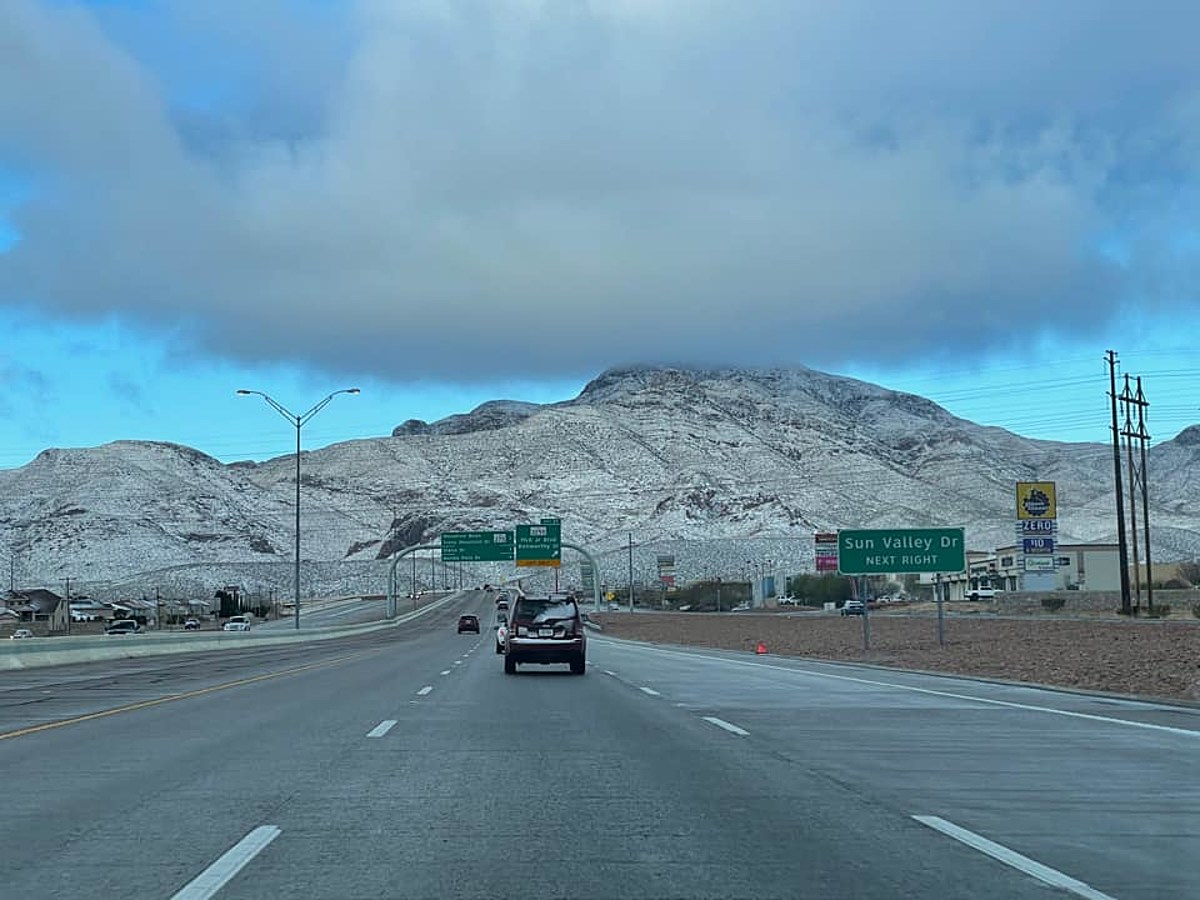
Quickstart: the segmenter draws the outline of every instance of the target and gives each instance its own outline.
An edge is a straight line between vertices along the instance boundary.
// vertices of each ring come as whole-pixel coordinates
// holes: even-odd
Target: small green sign
[[[964,528],[935,528],[931,529],[880,529],[838,530],[838,571],[847,575],[931,573],[959,573],[965,571],[965,545]]]
[[[514,546],[513,531],[481,531],[479,532],[446,532],[441,534],[441,552],[443,562],[512,561],[514,556]]]
[[[518,525],[515,532],[516,544],[516,554],[515,558],[517,566],[543,566],[558,567],[561,562],[561,524],[553,520],[543,520],[543,524],[535,525]]]

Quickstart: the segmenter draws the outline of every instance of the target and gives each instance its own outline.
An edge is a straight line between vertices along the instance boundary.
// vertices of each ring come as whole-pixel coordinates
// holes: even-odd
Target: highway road
[[[1200,741],[1200,711],[884,670],[713,651],[647,647],[592,634],[588,675],[571,676],[564,667],[529,667],[505,677],[489,633],[457,635],[453,624],[462,611],[493,621],[487,599],[470,591],[398,629],[312,644],[0,673],[0,757],[4,815],[0,817],[0,894],[24,898],[405,898],[414,897],[759,898],[1193,898],[1200,895],[1200,791],[1194,776]]]

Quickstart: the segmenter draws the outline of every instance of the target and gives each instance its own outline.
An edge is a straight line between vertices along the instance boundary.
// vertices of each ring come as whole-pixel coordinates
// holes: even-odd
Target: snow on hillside
[[[562,518],[565,538],[626,566],[620,550],[632,532],[639,577],[652,578],[656,552],[675,553],[680,578],[735,573],[770,559],[790,571],[812,563],[811,532],[840,527],[965,525],[972,548],[989,549],[1012,541],[1015,481],[1052,479],[1058,483],[1061,540],[1113,541],[1115,529],[1110,447],[1034,440],[958,418],[924,398],[802,368],[765,370],[642,367],[611,370],[594,379],[574,400],[547,406],[500,400],[434,423],[407,422],[388,436],[341,443],[302,455],[302,556],[323,565],[309,567],[312,590],[368,591],[394,549],[434,539],[442,530],[503,529],[550,514]],[[86,450],[48,450],[21,469],[0,471],[0,539],[13,550],[23,579],[50,585],[71,578],[131,590],[140,579],[202,586],[244,577],[290,591],[294,506],[294,456],[226,466],[190,448],[160,443],[119,442]],[[1156,558],[1163,560],[1200,553],[1196,524],[1200,503],[1200,426],[1149,451]]]

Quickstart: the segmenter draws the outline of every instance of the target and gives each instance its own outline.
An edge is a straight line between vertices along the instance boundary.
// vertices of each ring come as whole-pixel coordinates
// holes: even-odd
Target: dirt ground
[[[861,618],[815,614],[793,617],[771,614],[647,614],[603,613],[592,616],[610,636],[644,641],[752,651],[761,640],[770,654],[819,658],[979,676],[1080,689],[1200,702],[1200,621],[1075,621],[992,619],[953,616],[945,619],[945,647],[938,647],[936,618],[872,615],[870,622],[871,650],[864,654]]]

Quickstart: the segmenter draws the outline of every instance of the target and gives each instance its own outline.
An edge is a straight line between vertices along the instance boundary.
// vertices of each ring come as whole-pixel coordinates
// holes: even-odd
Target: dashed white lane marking
[[[614,677],[618,677],[616,673],[610,670],[604,670],[604,674]]]
[[[731,733],[741,736],[747,736],[749,732],[735,725],[717,717],[709,716],[704,716],[703,719],[708,722]]]
[[[445,676],[449,674],[451,670],[444,670],[440,672],[440,676]]]
[[[385,735],[397,724],[397,720],[384,720],[369,732],[365,735],[370,738],[379,738]]]
[[[281,833],[281,829],[273,825],[263,825],[252,830],[237,843],[173,896],[170,900],[207,900],[213,896]]]
[[[1089,900],[1115,900],[1110,896],[1057,870],[1044,865],[1019,853],[937,816],[912,815],[913,819],[995,859],[1009,866],[1017,869],[1043,882]]]
[[[423,696],[429,694],[433,689],[431,685],[426,685],[416,692],[418,696]]]
[[[457,666],[462,664],[462,662],[461,660],[457,660],[455,661],[454,661],[453,665]]]
[[[661,694],[655,690],[647,687],[642,686],[638,689],[650,696],[661,696]]]

